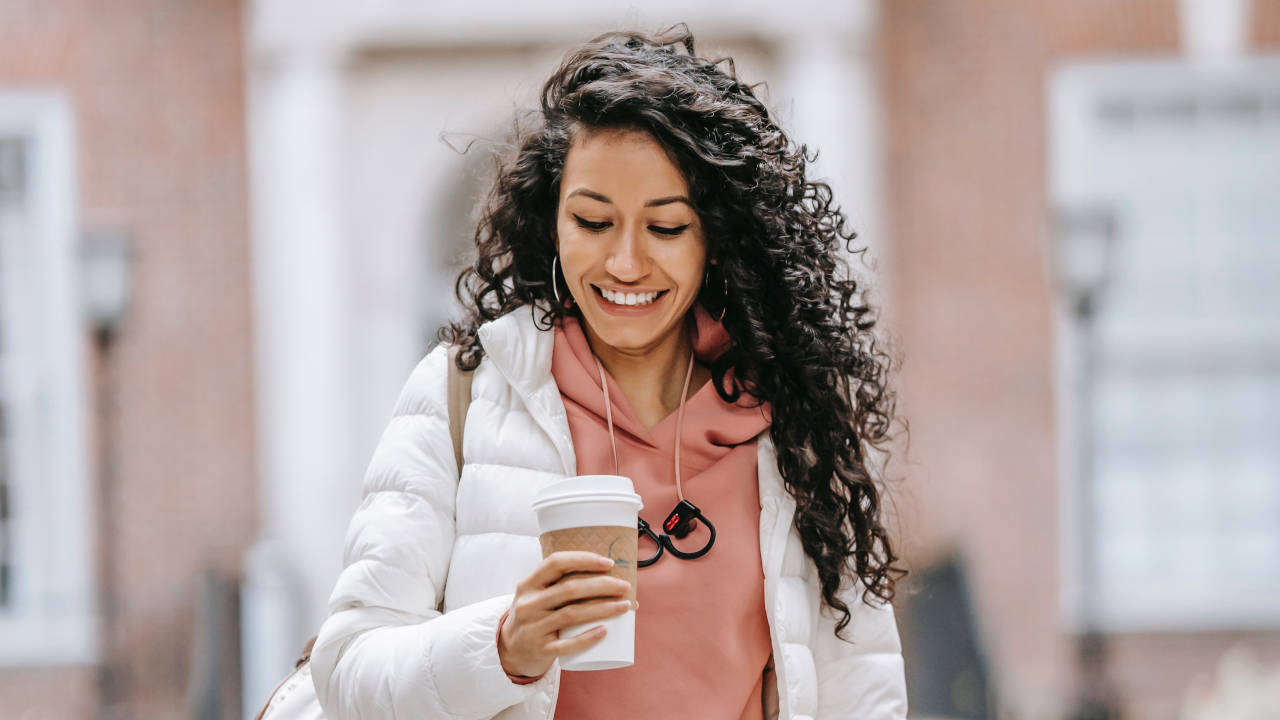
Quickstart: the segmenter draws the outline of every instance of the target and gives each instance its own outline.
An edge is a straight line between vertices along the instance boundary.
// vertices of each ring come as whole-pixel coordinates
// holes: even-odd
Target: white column
[[[246,708],[261,702],[323,620],[327,597],[340,566],[343,537],[359,484],[350,447],[352,300],[342,211],[343,79],[341,54],[311,49],[255,57],[251,64],[249,115],[254,306],[261,539],[246,561],[244,678]]]
[[[877,2],[862,2],[850,21],[830,23],[825,33],[811,27],[802,35],[781,38],[778,47],[778,91],[774,97],[783,101],[781,120],[794,139],[818,150],[818,160],[809,166],[809,180],[822,179],[831,184],[835,200],[858,235],[854,247],[868,246],[867,263],[877,270],[870,279],[878,304],[889,299],[888,248],[886,240],[885,175],[883,169],[882,104],[876,68]],[[854,260],[853,269],[864,277],[869,277],[861,260]]]
[[[1225,64],[1238,59],[1247,53],[1253,0],[1178,0],[1178,20],[1181,43],[1186,56],[1192,60],[1204,64]]]

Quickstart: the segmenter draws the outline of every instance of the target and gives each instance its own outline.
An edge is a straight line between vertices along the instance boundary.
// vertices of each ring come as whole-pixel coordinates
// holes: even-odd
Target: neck
[[[586,322],[582,323],[584,333],[593,352],[626,395],[633,408],[644,417],[649,416],[660,418],[678,408],[690,354],[693,348],[689,317],[674,332],[651,347],[635,351],[620,350],[604,343]],[[699,368],[695,362],[694,381],[699,377]],[[694,391],[700,383],[691,381],[690,392]]]

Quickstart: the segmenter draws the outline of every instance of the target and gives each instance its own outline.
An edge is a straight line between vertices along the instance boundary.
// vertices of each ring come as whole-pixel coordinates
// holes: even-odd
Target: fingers
[[[609,600],[597,599],[572,604],[547,615],[537,622],[524,622],[519,630],[504,624],[503,634],[512,633],[512,640],[505,653],[500,641],[499,654],[507,671],[519,674],[535,675],[543,672],[554,657],[576,652],[591,646],[603,638],[602,628],[592,628],[571,638],[561,638],[560,634],[565,628],[601,621],[624,614],[632,606],[629,600]]]
[[[608,575],[598,574],[597,575],[565,578],[541,592],[540,604],[549,612],[575,602],[597,598],[607,598],[614,599],[627,596],[631,588],[630,582]]]
[[[630,600],[596,599],[569,604],[532,623],[531,629],[540,636],[553,634],[571,626],[603,620],[622,615],[631,608]]]
[[[612,560],[596,553],[585,551],[559,551],[549,554],[539,565],[532,574],[523,581],[519,590],[528,591],[542,589],[554,584],[565,574],[577,572],[599,573],[608,571],[613,565]]]
[[[548,651],[558,657],[582,651],[588,649],[601,641],[606,634],[605,627],[596,627],[574,637],[550,642],[547,647]]]

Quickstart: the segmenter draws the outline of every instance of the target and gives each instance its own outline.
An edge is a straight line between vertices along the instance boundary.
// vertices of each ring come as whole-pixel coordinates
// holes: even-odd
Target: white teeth
[[[607,300],[615,304],[631,306],[646,305],[654,301],[660,293],[656,292],[644,293],[618,293],[602,288],[601,292]]]

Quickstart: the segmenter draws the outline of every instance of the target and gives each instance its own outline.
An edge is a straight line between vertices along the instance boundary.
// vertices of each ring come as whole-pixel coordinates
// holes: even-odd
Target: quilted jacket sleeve
[[[329,720],[384,720],[390,718],[488,718],[527,699],[551,679],[527,685],[514,684],[502,670],[494,640],[499,619],[511,603],[512,595],[496,597],[444,613],[440,612],[454,537],[454,508],[458,478],[447,414],[447,348],[442,344],[427,354],[412,372],[398,398],[391,419],[377,445],[363,481],[362,499],[349,525],[345,539],[344,568],[329,599],[328,616],[320,630],[311,658],[313,679],[322,708]]]
[[[855,718],[862,720],[904,720],[907,716],[907,696],[901,645],[893,608],[890,604],[866,604],[861,597],[862,584],[856,584],[843,591],[841,597],[849,606],[852,616],[843,633],[851,639],[851,643],[834,636],[837,614],[823,603],[815,630],[813,649],[818,681],[818,719]]]

